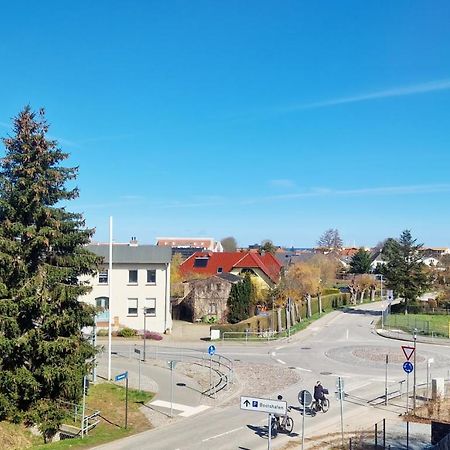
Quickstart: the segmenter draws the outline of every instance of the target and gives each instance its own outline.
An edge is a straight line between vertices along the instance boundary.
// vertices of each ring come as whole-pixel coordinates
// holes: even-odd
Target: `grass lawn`
[[[392,314],[388,316],[385,322],[385,325],[392,328],[396,328],[413,333],[415,327],[419,333],[427,335],[433,334],[449,338],[449,329],[450,315],[416,314],[406,314],[402,313],[400,314]]]
[[[102,417],[99,424],[89,432],[89,436],[83,438],[69,439],[49,444],[43,444],[43,439],[32,435],[25,427],[5,422],[0,422],[0,448],[11,449],[40,449],[62,450],[69,449],[85,449],[139,432],[150,429],[151,425],[143,413],[139,411],[141,404],[150,401],[154,394],[130,389],[128,394],[128,429],[124,430],[125,408],[125,388],[111,383],[101,383],[90,387],[85,405],[92,410],[99,410]],[[67,423],[73,425],[69,419]]]

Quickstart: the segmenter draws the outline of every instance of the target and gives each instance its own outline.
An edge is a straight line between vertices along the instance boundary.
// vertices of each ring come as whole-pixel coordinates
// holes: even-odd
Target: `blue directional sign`
[[[407,373],[409,374],[410,373],[414,370],[413,364],[411,362],[407,361],[403,363],[403,370]]]
[[[128,378],[128,373],[126,370],[126,372],[119,374],[115,376],[115,381],[121,381]]]
[[[215,354],[216,350],[216,349],[214,345],[210,345],[208,348],[208,352],[210,356],[213,356]]]

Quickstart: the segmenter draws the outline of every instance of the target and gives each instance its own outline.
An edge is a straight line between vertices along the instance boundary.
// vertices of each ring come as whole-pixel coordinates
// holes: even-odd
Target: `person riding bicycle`
[[[280,419],[285,416],[280,414],[274,413],[273,415],[275,419],[277,422],[278,428],[280,428]],[[278,395],[277,398],[278,401],[282,401],[283,400],[283,396],[282,395]]]
[[[319,409],[322,409],[325,398],[326,400],[325,394],[326,390],[322,385],[320,381],[317,381],[317,382],[314,388],[314,398],[317,404]]]

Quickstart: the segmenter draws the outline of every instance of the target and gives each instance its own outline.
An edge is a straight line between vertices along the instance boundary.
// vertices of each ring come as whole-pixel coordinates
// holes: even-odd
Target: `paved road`
[[[385,417],[398,415],[404,407],[404,401],[395,400],[390,407],[374,406],[367,404],[384,394],[385,354],[389,354],[388,381],[390,391],[400,390],[400,380],[405,380],[402,364],[405,359],[400,347],[403,343],[378,336],[371,325],[378,319],[380,304],[370,304],[343,312],[333,312],[311,325],[307,330],[292,337],[290,342],[285,341],[259,345],[255,344],[217,343],[217,351],[233,359],[289,367],[301,374],[302,382],[296,386],[288,386],[281,392],[289,404],[298,406],[297,393],[304,388],[311,390],[318,378],[333,393],[337,376],[343,376],[345,383],[345,390],[349,395],[344,403],[346,429],[353,430],[359,426],[364,428]],[[211,409],[165,427],[142,433],[98,448],[112,450],[131,448],[171,450],[182,449],[267,449],[266,423],[268,418],[263,414],[241,411],[237,405]],[[433,376],[447,376],[450,363],[450,348],[445,346],[434,346],[426,344],[417,344],[417,381],[426,381],[427,358],[433,357],[435,362],[432,367]],[[330,394],[331,406],[329,413],[306,418],[306,436],[340,431],[340,412],[337,401]],[[293,411],[295,424],[293,437],[279,436],[273,444],[274,449],[301,434],[301,414],[297,411]],[[201,342],[196,348],[206,347]]]

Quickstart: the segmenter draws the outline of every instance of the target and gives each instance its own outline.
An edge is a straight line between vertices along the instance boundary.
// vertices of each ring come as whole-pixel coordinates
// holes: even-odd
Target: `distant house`
[[[226,322],[227,318],[227,301],[229,297],[232,285],[242,281],[241,277],[228,273],[223,273],[203,279],[196,279],[184,282],[184,297],[181,299],[177,299],[172,302],[174,318],[195,322],[211,318],[215,318],[220,322]]]
[[[128,244],[113,244],[112,253],[112,277],[109,273],[109,244],[91,244],[86,247],[91,251],[104,259],[99,273],[92,277],[85,277],[83,281],[87,281],[92,287],[92,291],[79,299],[104,310],[97,317],[97,327],[108,327],[108,322],[111,312],[111,319],[114,329],[125,327],[142,330],[144,323],[144,307],[145,311],[146,329],[151,331],[164,332],[172,328],[172,323],[170,307],[170,271],[171,251],[170,247],[159,247],[152,245],[139,245],[135,239]],[[112,279],[112,302],[109,298],[109,285]]]
[[[223,248],[221,242],[208,237],[195,237],[191,238],[189,237],[185,238],[179,237],[158,237],[156,241],[156,246],[172,247],[172,255],[179,253],[181,254],[183,258],[187,258],[197,251],[223,252]]]
[[[208,252],[197,252],[184,261],[180,266],[181,273],[187,278],[192,275],[203,275],[208,276],[225,273],[230,273],[241,276],[247,273],[251,274],[256,281],[263,287],[272,287],[279,282],[282,266],[275,256],[269,253],[259,253],[247,251],[248,252],[224,252],[220,253]]]

